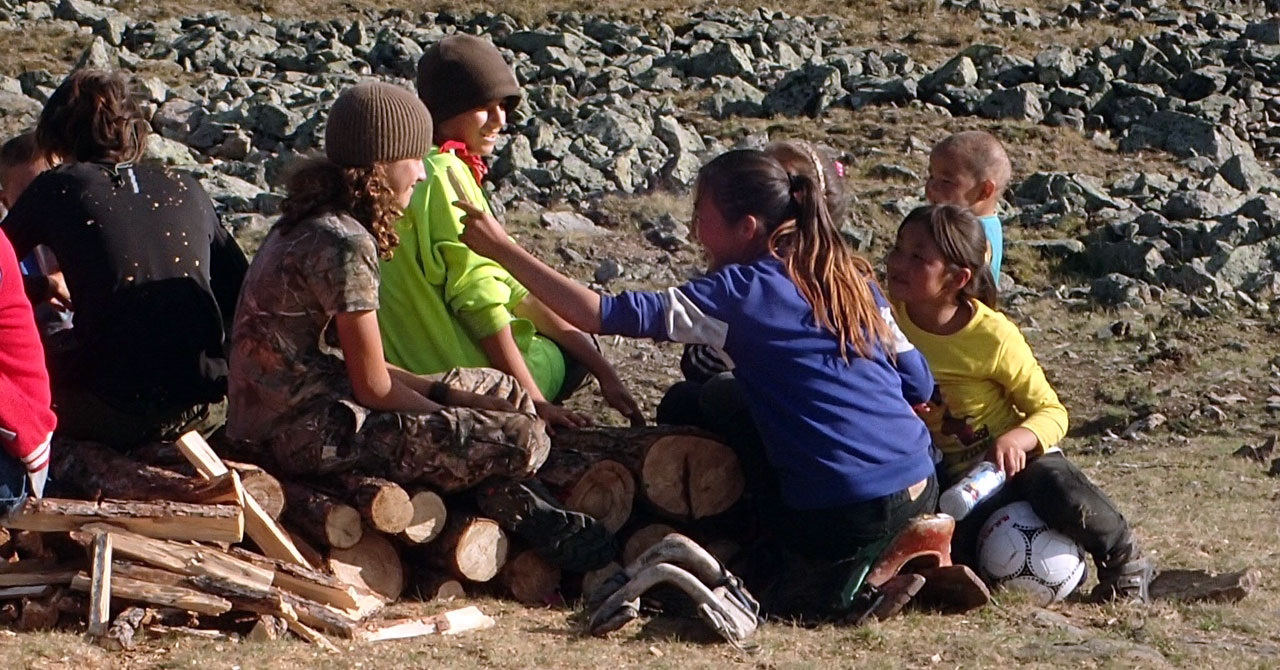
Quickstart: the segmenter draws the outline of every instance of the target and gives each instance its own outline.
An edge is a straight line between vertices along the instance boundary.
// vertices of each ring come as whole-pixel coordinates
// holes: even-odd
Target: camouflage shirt
[[[306,219],[284,229],[277,226],[268,235],[250,267],[243,286],[233,328],[229,385],[228,434],[232,439],[267,442],[302,422],[333,413],[333,403],[354,404],[353,395],[333,323],[335,314],[378,309],[379,266],[374,238],[355,220],[348,215],[326,214]]]

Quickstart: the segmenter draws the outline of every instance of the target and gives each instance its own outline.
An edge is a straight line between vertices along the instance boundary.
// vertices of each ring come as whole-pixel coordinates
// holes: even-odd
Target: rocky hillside
[[[415,63],[426,45],[453,32],[482,33],[492,37],[513,64],[527,94],[493,164],[494,199],[503,205],[570,203],[585,215],[543,217],[543,225],[559,232],[584,233],[615,222],[591,203],[606,195],[686,190],[703,160],[730,146],[766,142],[757,120],[812,119],[819,138],[826,118],[839,114],[877,115],[893,107],[933,116],[944,128],[973,125],[962,116],[1073,129],[1078,144],[1121,156],[1157,152],[1169,156],[1169,169],[1101,169],[1063,157],[1071,171],[1025,173],[1008,195],[1006,219],[1022,230],[1023,241],[1066,271],[1076,286],[1065,298],[1137,306],[1156,299],[1197,314],[1219,304],[1265,312],[1280,295],[1280,185],[1271,162],[1280,156],[1280,23],[1273,3],[1247,2],[1212,10],[1160,0],[1074,1],[1055,13],[983,0],[941,2],[942,15],[988,27],[1035,31],[1096,21],[1144,25],[1151,34],[1082,48],[1055,46],[1025,58],[994,44],[966,44],[941,63],[918,62],[905,50],[850,43],[840,19],[795,17],[769,10],[700,11],[681,22],[655,20],[632,22],[565,12],[539,24],[524,24],[506,15],[388,12],[350,20],[305,20],[211,13],[179,19],[137,20],[107,4],[80,0],[6,2],[0,9],[0,29],[42,24],[93,36],[75,66],[119,67],[133,72],[157,133],[150,152],[158,160],[198,174],[234,229],[251,248],[279,206],[281,170],[297,155],[318,148],[326,109],[341,88],[365,76],[385,77],[411,87]],[[29,125],[65,71],[34,70],[0,78],[0,117],[9,131]],[[920,171],[880,155],[866,174],[901,186],[873,206],[895,218],[919,198]],[[687,246],[687,230],[678,217],[636,216],[648,242],[668,251]],[[848,222],[854,240],[869,240],[864,221]],[[596,271],[602,281],[617,273],[607,264]],[[1006,277],[1005,288],[1017,296],[1017,283]],[[916,139],[914,153],[927,151],[928,143]]]

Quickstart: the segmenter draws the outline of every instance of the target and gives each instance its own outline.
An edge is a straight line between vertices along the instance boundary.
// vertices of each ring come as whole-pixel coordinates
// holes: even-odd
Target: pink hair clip
[[[840,178],[844,178],[846,173],[846,169],[844,164],[840,161],[836,160],[838,161],[834,161],[835,172]]]

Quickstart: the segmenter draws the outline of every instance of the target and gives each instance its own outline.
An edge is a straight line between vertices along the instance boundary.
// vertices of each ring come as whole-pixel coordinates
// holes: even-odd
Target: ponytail
[[[824,190],[812,179],[805,175],[789,175],[790,193],[795,207],[795,217],[779,225],[769,237],[769,251],[783,262],[790,277],[813,308],[817,324],[838,336],[841,357],[847,361],[849,343],[862,358],[870,357],[875,347],[891,342],[892,335],[880,312],[872,290],[874,279],[870,263],[857,255],[846,245],[827,208]]]
[[[768,234],[768,251],[783,263],[790,278],[813,309],[816,323],[838,337],[841,358],[848,361],[850,345],[860,357],[871,358],[877,349],[891,353],[892,334],[882,316],[874,295],[875,279],[870,264],[847,246],[829,212],[823,190],[813,178],[804,174],[789,174],[778,161],[760,150],[736,150],[720,155],[701,169],[695,190],[699,197],[710,196],[725,221],[736,222],[749,215],[757,217]]]

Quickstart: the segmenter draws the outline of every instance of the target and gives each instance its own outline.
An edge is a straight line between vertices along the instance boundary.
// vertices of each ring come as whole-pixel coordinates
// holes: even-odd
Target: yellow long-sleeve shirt
[[[924,331],[914,324],[901,304],[894,304],[896,321],[907,338],[926,358],[937,384],[933,407],[925,418],[935,445],[941,452],[946,473],[952,477],[961,476],[984,456],[996,438],[1015,427],[1023,427],[1035,434],[1043,451],[1051,448],[1065,435],[1068,424],[1067,413],[1018,327],[1002,314],[974,300],[974,315],[965,327],[952,335],[937,335]]]

